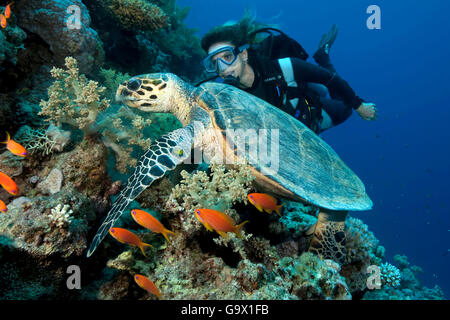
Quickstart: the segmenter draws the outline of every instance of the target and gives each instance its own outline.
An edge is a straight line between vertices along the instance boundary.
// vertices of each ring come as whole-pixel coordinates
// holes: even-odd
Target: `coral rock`
[[[38,184],[37,187],[45,194],[54,194],[60,191],[62,186],[63,180],[63,175],[62,173],[59,169],[55,168],[51,170],[51,171],[45,180]]]
[[[15,5],[15,12],[17,16],[19,26],[36,34],[44,40],[49,46],[54,55],[55,62],[60,65],[64,65],[64,60],[66,56],[74,56],[79,62],[80,69],[84,72],[90,72],[94,65],[101,65],[104,58],[104,54],[99,36],[95,30],[90,27],[91,19],[88,10],[81,0],[30,0],[26,1],[18,1]],[[73,29],[69,28],[69,23],[75,20],[69,19],[71,15],[77,15],[77,11],[70,13],[67,12],[70,5],[79,10],[79,15],[80,28]]]

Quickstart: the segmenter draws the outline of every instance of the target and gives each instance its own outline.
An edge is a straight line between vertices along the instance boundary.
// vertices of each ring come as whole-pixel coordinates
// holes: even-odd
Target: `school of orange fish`
[[[238,237],[242,237],[240,233],[243,226],[250,221],[247,220],[237,225],[233,219],[224,213],[215,210],[204,208],[195,210],[195,216],[204,226],[209,231],[216,231],[221,237],[228,238],[227,232],[234,232]],[[165,228],[163,224],[149,213],[145,211],[137,209],[132,209],[131,214],[132,218],[141,226],[153,232],[162,234],[166,240],[170,243],[169,235],[174,237],[175,233]],[[270,214],[275,211],[281,217],[280,210],[283,205],[277,205],[277,199],[267,194],[259,193],[250,193],[248,197],[249,202],[257,208],[261,212],[265,211]],[[108,232],[119,242],[140,248],[144,256],[146,256],[145,249],[153,246],[143,242],[135,233],[123,228],[112,227]],[[137,274],[134,277],[135,282],[143,289],[155,295],[161,300],[162,295],[154,283],[144,275]],[[23,146],[11,139],[10,135],[6,131],[7,140],[1,143],[6,144],[6,149],[16,156],[25,157],[29,154]],[[9,193],[16,196],[20,193],[15,182],[6,174],[0,171],[0,185]],[[7,212],[7,205],[0,199],[0,211]]]
[[[28,154],[27,150],[23,146],[11,139],[9,134],[10,133],[6,132],[7,136],[7,140],[0,143],[6,144],[6,149],[10,151],[13,154],[22,157],[26,157]],[[0,171],[0,185],[9,193],[15,196],[17,196],[19,192],[18,188],[16,184],[13,179],[12,179],[6,174]],[[0,199],[0,211],[7,212],[7,207],[5,203]]]
[[[241,230],[244,225],[250,221],[246,220],[238,225],[236,225],[235,221],[225,213],[210,209],[202,208],[194,211],[195,216],[204,226],[209,231],[215,231],[224,238],[228,238],[227,232],[234,232],[238,237],[242,238]],[[170,244],[169,234],[172,236],[176,234],[166,228],[152,215],[144,210],[134,209],[131,212],[132,218],[141,226],[153,232],[162,234]],[[267,194],[261,193],[252,193],[248,195],[248,199],[260,212],[264,211],[268,213],[276,212],[281,217],[280,210],[283,205],[277,205],[277,199]],[[120,242],[131,246],[138,247],[146,258],[145,248],[152,247],[150,244],[145,243],[134,233],[126,229],[113,227],[109,231],[110,235]],[[144,275],[135,275],[134,279],[139,286],[145,290],[161,299],[162,295],[154,283]]]
[[[15,2],[12,2],[6,5],[5,9],[4,13],[1,13],[0,16],[0,24],[3,29],[5,29],[7,26],[7,18],[8,20],[11,16],[12,11],[11,10],[11,5]]]

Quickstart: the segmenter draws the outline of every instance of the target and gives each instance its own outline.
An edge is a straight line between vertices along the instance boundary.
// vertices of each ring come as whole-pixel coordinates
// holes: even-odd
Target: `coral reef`
[[[8,247],[12,250],[23,250],[33,257],[40,258],[44,258],[53,255],[57,255],[63,258],[67,258],[73,256],[81,256],[87,245],[87,225],[95,217],[93,209],[88,198],[73,190],[66,189],[64,193],[60,193],[47,197],[32,197],[34,198],[21,197],[16,199],[8,205],[8,212],[0,217],[0,234],[4,237],[9,239]],[[74,210],[71,214],[72,219],[71,223],[63,228],[55,221],[54,216],[58,217],[65,212],[59,206],[62,204],[69,205]],[[55,212],[55,208],[60,209]]]
[[[72,219],[71,214],[74,212],[71,210],[69,205],[64,205],[58,204],[55,208],[51,209],[51,213],[49,215],[50,221],[51,219],[51,224],[55,225],[56,227],[61,228],[65,227],[71,223]]]
[[[16,65],[18,58],[17,56],[20,50],[25,50],[23,43],[27,36],[25,32],[19,27],[15,23],[11,22],[14,19],[10,19],[8,23],[8,27],[0,32],[0,72],[4,71],[8,66],[8,64]],[[0,9],[3,13],[4,7],[0,7]]]
[[[247,202],[247,194],[253,191],[254,178],[247,164],[231,167],[215,164],[181,165],[139,195],[129,207],[147,209],[175,234],[169,243],[162,237],[136,224],[127,210],[117,225],[131,230],[145,242],[153,245],[146,258],[139,250],[107,237],[92,260],[85,257],[86,248],[124,182],[125,174],[136,165],[139,153],[151,146],[152,140],[181,126],[173,115],[143,113],[114,103],[117,86],[132,75],[153,72],[174,72],[186,79],[197,80],[201,73],[199,61],[204,54],[195,30],[183,25],[190,8],[179,8],[174,0],[16,0],[8,27],[0,30],[0,126],[14,135],[14,140],[26,147],[30,155],[21,159],[7,151],[0,154],[0,171],[13,178],[20,190],[17,197],[5,192],[0,193],[0,199],[6,203],[8,211],[0,215],[0,299],[115,299],[152,300],[157,298],[139,287],[132,278],[136,274],[147,275],[167,299],[445,299],[440,287],[424,288],[420,280],[421,268],[410,264],[405,256],[394,256],[394,266],[385,261],[385,251],[375,236],[361,220],[350,217],[346,220],[347,258],[341,265],[331,260],[323,260],[307,251],[310,239],[308,231],[317,221],[317,207],[283,200],[282,217],[259,212]],[[238,223],[249,219],[240,238],[231,232],[226,239],[206,229],[192,214],[196,208],[208,208],[222,211]],[[83,266],[83,290],[67,290],[67,268],[70,264]],[[369,289],[367,284],[370,266],[380,269],[381,289]],[[76,16],[79,9],[80,29]]]
[[[104,59],[104,53],[102,48],[102,44],[96,31],[90,27],[91,18],[87,9],[81,0],[29,0],[27,1],[17,1],[15,8],[18,24],[23,28],[39,36],[49,47],[52,54],[53,62],[62,67],[67,56],[74,56],[79,62],[80,69],[84,73],[89,73],[96,66],[101,66]],[[79,14],[79,21],[74,21],[67,12],[68,7],[76,8],[72,14]],[[71,27],[70,24],[74,24],[79,22],[79,26]]]
[[[82,130],[86,138],[101,133],[101,139],[106,146],[111,148],[116,155],[116,168],[121,172],[126,172],[129,167],[133,167],[137,161],[130,155],[133,151],[132,145],[138,146],[144,150],[149,147],[151,140],[143,137],[143,127],[151,125],[151,120],[137,116],[128,109],[121,107],[111,118],[111,113],[101,113],[111,107],[110,100],[102,97],[107,88],[99,86],[98,82],[88,79],[83,75],[79,73],[77,62],[73,57],[67,57],[65,63],[66,69],[53,68],[51,72],[52,76],[55,80],[48,90],[49,99],[40,103],[42,110],[39,114],[47,117],[58,126],[65,123]],[[108,77],[108,83],[114,86],[119,76],[109,71],[105,73]],[[128,119],[128,126],[122,123]]]
[[[224,165],[216,164],[211,164],[211,174],[209,175],[204,171],[200,171],[190,174],[186,171],[181,172],[182,179],[180,183],[174,187],[168,201],[168,208],[177,208],[185,213],[182,218],[182,228],[189,233],[199,230],[200,226],[193,214],[194,210],[201,208],[208,208],[223,212],[230,215],[237,222],[239,217],[235,210],[232,210],[232,205],[239,201],[247,204],[247,195],[251,187],[251,184],[254,179],[248,165],[237,166],[237,169],[226,170]]]
[[[181,8],[177,6],[175,1],[143,0],[111,0],[105,1],[88,0],[83,1],[90,10],[95,10],[96,14],[92,16],[94,28],[98,31],[103,42],[107,58],[114,67],[133,74],[141,74],[145,72],[172,72],[196,81],[200,76],[202,71],[198,62],[203,55],[200,44],[200,39],[196,34],[197,30],[186,27],[183,22],[189,11],[188,7]],[[122,52],[127,52],[126,56]]]
[[[49,197],[35,197],[31,198],[21,197],[8,204],[8,212],[0,216],[0,262],[2,266],[0,273],[2,281],[0,292],[0,299],[42,299],[70,297],[72,293],[65,287],[67,266],[78,261],[83,254],[88,242],[88,224],[95,216],[93,208],[87,198],[78,192],[66,189],[64,193],[60,192]],[[71,224],[62,226],[54,221],[51,217],[50,212],[61,204],[69,205],[73,210]]]
[[[388,263],[384,263],[378,268],[380,268],[381,276],[381,281],[382,285],[394,287],[398,287],[400,284],[401,278],[401,274],[399,269],[392,265]]]
[[[62,123],[66,123],[81,129],[87,134],[91,134],[98,131],[96,124],[97,115],[109,107],[110,101],[106,99],[101,99],[101,94],[107,89],[99,86],[97,82],[88,79],[83,75],[79,75],[77,60],[71,57],[66,57],[65,62],[66,70],[54,67],[50,72],[55,81],[48,89],[49,101],[41,101],[42,110],[39,115],[46,116],[58,126]]]
[[[42,193],[47,194],[54,194],[60,191],[62,186],[63,180],[63,176],[62,171],[56,168],[53,168],[45,179],[37,185],[37,187]]]
[[[63,130],[51,124],[47,129],[34,129],[26,125],[24,125],[17,131],[14,137],[15,140],[20,143],[32,154],[38,153],[42,156],[46,156],[56,151],[58,152],[62,152],[64,148],[70,141],[71,132]]]
[[[369,300],[445,300],[443,290],[437,285],[431,289],[423,286],[419,278],[420,273],[422,273],[422,269],[417,266],[411,266],[406,256],[402,255],[397,255],[393,257],[397,268],[393,269],[392,266],[380,267],[381,271],[386,271],[393,272],[395,282],[396,286],[386,285],[381,286],[381,289],[368,291],[364,296],[364,299]]]
[[[168,17],[162,9],[156,5],[144,0],[105,0],[106,4],[111,11],[113,15],[124,29],[130,30],[137,29],[149,31],[156,31],[167,26],[168,24]]]
[[[27,36],[25,32],[18,26],[14,22],[15,18],[11,17],[8,23],[8,27],[4,29],[2,28],[0,32],[0,102],[0,126],[3,128],[10,128],[11,124],[15,122],[15,111],[14,100],[9,91],[11,87],[11,84],[17,76],[13,70],[16,68],[19,59],[18,56],[24,49],[24,42]],[[0,7],[0,10],[4,10],[4,7]]]
[[[368,277],[367,268],[372,265],[380,266],[384,257],[385,248],[379,245],[379,241],[363,222],[362,220],[351,217],[348,217],[346,221],[346,227],[345,231],[347,240],[346,245],[347,254],[345,263],[343,264],[341,274],[345,277],[351,292],[353,296],[362,296],[367,287],[366,282]]]
[[[340,268],[339,264],[331,260],[322,260],[311,253],[303,253],[297,261],[287,257],[282,259],[280,263],[284,266],[284,270],[293,280],[293,286],[292,291],[299,297],[306,299],[329,299],[348,300],[352,297],[346,284],[345,279],[339,274]]]

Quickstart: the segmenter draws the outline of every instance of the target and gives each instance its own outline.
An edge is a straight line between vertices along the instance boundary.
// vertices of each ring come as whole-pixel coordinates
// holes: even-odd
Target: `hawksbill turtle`
[[[277,196],[314,205],[319,208],[318,221],[310,231],[311,239],[309,250],[325,258],[330,258],[340,262],[345,258],[345,221],[348,211],[359,211],[372,209],[372,202],[366,193],[364,185],[352,170],[346,166],[334,150],[312,131],[298,120],[270,104],[231,85],[209,82],[195,88],[172,73],[138,75],[121,84],[117,90],[116,100],[130,107],[146,112],[173,113],[184,126],[158,138],[140,158],[136,168],[116,200],[94,238],[86,256],[91,255],[126,208],[141,192],[167,172],[191,157],[191,149],[202,150],[205,158],[213,159],[218,155],[223,157],[228,164],[232,164],[244,157],[251,168],[258,189]],[[242,133],[260,130],[264,128],[268,144],[275,142],[274,152],[271,148],[271,158],[263,151],[263,144],[258,144],[261,135],[249,135],[242,140]],[[256,146],[260,147],[257,153],[243,152]]]

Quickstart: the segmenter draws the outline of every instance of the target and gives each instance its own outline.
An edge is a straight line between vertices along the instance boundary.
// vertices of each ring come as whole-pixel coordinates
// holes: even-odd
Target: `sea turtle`
[[[240,157],[245,157],[251,168],[258,189],[286,198],[311,204],[320,207],[318,221],[314,228],[310,249],[323,257],[341,261],[345,256],[345,236],[344,229],[347,212],[372,209],[372,202],[366,193],[364,185],[354,173],[324,141],[299,121],[281,110],[258,98],[230,85],[210,82],[194,87],[172,73],[135,76],[120,85],[116,94],[117,101],[145,112],[162,112],[175,114],[184,127],[159,137],[141,157],[134,172],[116,200],[93,240],[87,254],[91,255],[126,208],[146,187],[182,162],[191,157],[191,149],[202,150],[206,159],[224,155],[226,163],[236,163]],[[267,144],[272,146],[270,158],[263,144],[259,144],[262,136],[267,139]],[[243,152],[256,147],[257,152]]]

